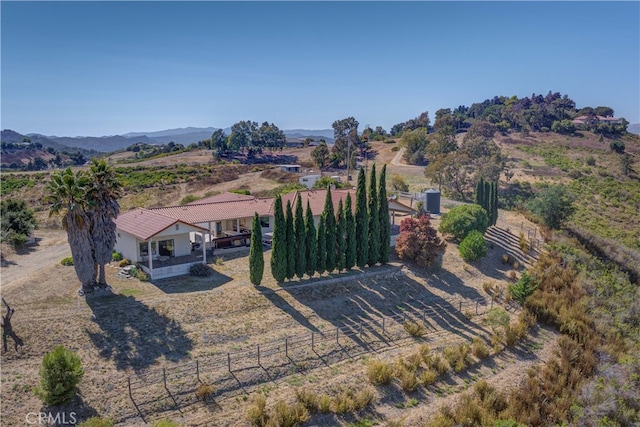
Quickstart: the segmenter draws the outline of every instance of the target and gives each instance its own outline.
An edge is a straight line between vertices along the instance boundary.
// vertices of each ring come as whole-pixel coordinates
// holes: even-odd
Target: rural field
[[[215,273],[209,278],[181,277],[146,283],[122,274],[115,262],[106,268],[110,291],[99,291],[85,299],[77,294],[80,285],[72,267],[61,266],[60,259],[70,255],[65,233],[41,203],[43,187],[37,183],[24,187],[23,196],[34,204],[41,226],[36,233],[37,243],[17,251],[5,245],[2,252],[2,295],[16,311],[11,322],[22,345],[2,353],[2,425],[23,425],[27,413],[47,410],[33,391],[39,382],[38,370],[44,354],[61,343],[81,356],[85,372],[77,398],[63,410],[75,412],[80,420],[98,415],[112,419],[117,425],[136,426],[168,419],[185,426],[241,426],[255,424],[260,395],[266,398],[265,413],[277,411],[282,402],[292,404],[306,394],[327,398],[326,410],[313,411],[304,425],[427,425],[443,410],[465,402],[468,391],[488,386],[504,392],[527,385],[533,368],[546,365],[559,351],[559,330],[533,322],[525,336],[515,341],[495,323],[496,312],[515,323],[524,311],[507,297],[507,287],[519,279],[527,268],[534,268],[543,250],[541,229],[515,210],[500,210],[497,225],[487,230],[488,256],[470,264],[462,260],[456,244],[451,241],[433,266],[424,269],[393,256],[387,265],[276,283],[269,270],[270,249],[265,251],[265,276],[260,287],[249,282],[248,251],[229,254],[217,250],[208,261]],[[267,193],[296,178],[264,167],[229,166],[223,174],[130,191],[119,201],[124,211],[136,206],[178,205],[188,195],[203,197],[225,191],[250,189],[252,194]],[[582,141],[580,155],[554,146],[559,141],[545,141],[544,146],[525,138],[497,138],[515,173],[505,192],[526,182],[536,185],[557,182],[573,185],[562,166],[588,173],[581,163],[586,153],[601,151],[597,141]],[[387,176],[401,175],[413,192],[433,186],[424,176],[424,167],[404,164],[403,151],[392,143],[374,143],[375,158],[367,163],[387,164]],[[395,368],[397,377],[387,386],[373,385],[369,368],[378,361]],[[197,151],[180,154],[179,165],[207,168],[212,155]],[[179,160],[167,157],[124,166],[169,168]],[[450,365],[435,377],[427,379],[430,361],[445,357]],[[285,151],[311,169],[310,148]],[[594,169],[602,171],[613,166],[614,159],[603,153]],[[602,219],[613,213],[629,215],[622,205],[605,205]],[[460,365],[448,356],[466,345],[468,353]],[[460,203],[442,198],[443,214]],[[522,235],[534,249],[522,252]],[[632,238],[638,227],[630,220],[628,230]],[[431,223],[437,228],[442,217],[434,215]],[[402,375],[413,364],[412,377]],[[577,214],[591,212],[586,204]],[[628,148],[636,157],[637,146]]]

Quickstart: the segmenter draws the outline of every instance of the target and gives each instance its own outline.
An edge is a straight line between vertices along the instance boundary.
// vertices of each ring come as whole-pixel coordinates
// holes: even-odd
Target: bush
[[[130,265],[130,261],[127,259],[122,259],[121,261],[120,259],[118,266],[120,267],[124,267]]]
[[[467,204],[454,207],[447,213],[443,214],[439,230],[442,234],[448,234],[458,241],[462,241],[470,231],[475,230],[483,234],[487,230],[489,223],[488,215],[485,209],[478,205],[474,204]]]
[[[331,410],[331,398],[328,394],[324,394],[320,396],[318,403],[318,408],[321,413],[329,413]]]
[[[468,234],[462,241],[459,246],[459,251],[462,258],[467,262],[476,260],[485,256],[487,252],[486,242],[485,242],[484,238],[480,232],[476,230],[471,230]]]
[[[189,275],[196,277],[210,277],[213,272],[211,268],[207,265],[202,263],[198,263],[196,264],[192,264],[189,268]]]
[[[73,399],[76,393],[77,387],[84,374],[82,366],[81,359],[72,351],[60,345],[55,348],[53,352],[48,353],[44,356],[40,370],[40,386],[36,391],[37,395],[49,406],[53,406],[68,403]]]
[[[419,266],[428,266],[432,264],[440,252],[444,251],[445,243],[439,238],[435,229],[431,225],[428,215],[421,215],[418,219],[407,218],[402,221],[400,225],[400,234],[397,238],[395,247],[398,257],[402,259],[415,261]]]
[[[527,271],[524,271],[521,276],[519,280],[514,284],[509,286],[509,290],[512,296],[520,305],[524,305],[525,300],[538,288],[538,284],[534,277],[530,275]]]
[[[407,321],[402,324],[405,330],[405,331],[414,337],[418,337],[423,336],[426,332],[426,330],[423,324],[416,322],[411,321]]]
[[[247,413],[248,418],[252,426],[261,427],[267,426],[268,419],[268,415],[266,411],[266,397],[262,394],[256,394],[254,400],[254,404],[248,408]]]
[[[595,166],[596,164],[596,159],[593,157],[595,156],[589,155],[585,160],[586,165],[591,166]]]
[[[295,393],[297,399],[309,412],[313,413],[318,412],[319,408],[319,399],[318,395],[314,392],[307,389],[296,389]]]
[[[208,384],[200,384],[196,390],[195,395],[196,393],[196,396],[199,400],[206,401],[209,397],[213,395],[215,391],[214,387]]]
[[[94,416],[78,424],[78,427],[113,427],[114,423],[111,419]]]
[[[171,420],[166,419],[162,419],[162,420],[155,421],[152,425],[154,427],[179,427],[179,424]]]
[[[433,369],[427,369],[420,374],[420,380],[423,385],[426,386],[430,385],[435,383],[438,377],[438,373]]]
[[[275,406],[272,414],[267,424],[268,426],[287,427],[294,427],[303,423],[309,419],[309,413],[303,404],[298,402],[290,405],[283,401],[278,401]]]
[[[72,257],[65,257],[60,261],[61,265],[66,266],[72,266],[74,265]]]
[[[535,199],[527,203],[527,208],[539,219],[547,226],[556,229],[560,228],[575,211],[576,209],[574,205],[575,197],[564,185],[556,185],[542,189]]]
[[[456,372],[460,372],[466,367],[469,360],[470,352],[470,348],[468,344],[464,343],[465,344],[459,344],[453,347],[448,347],[444,349],[444,354],[447,361],[453,368]]]
[[[415,391],[419,384],[418,379],[416,375],[416,371],[411,369],[402,363],[399,363],[397,369],[397,376],[400,381],[400,385],[403,391],[407,392],[411,392]]]
[[[388,364],[384,362],[377,360],[370,360],[367,364],[367,374],[370,382],[375,385],[387,385],[391,382],[393,375],[393,371],[392,367]]]
[[[123,256],[120,252],[114,251],[113,250],[112,257],[112,261],[114,262],[118,262],[122,260],[123,260]]]
[[[624,152],[626,147],[624,142],[619,140],[612,140],[610,144],[610,149],[615,152],[620,154]]]
[[[472,352],[474,356],[481,360],[487,357],[490,353],[488,348],[483,340],[479,337],[474,337],[472,344]]]

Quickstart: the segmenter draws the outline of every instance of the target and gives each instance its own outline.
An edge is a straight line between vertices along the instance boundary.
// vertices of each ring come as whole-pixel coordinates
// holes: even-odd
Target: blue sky
[[[185,126],[226,127],[240,120],[269,121],[284,129],[301,128],[314,129],[331,128],[332,121],[353,115],[362,125],[389,127],[428,111],[433,122],[436,109],[470,105],[498,95],[523,97],[551,91],[569,95],[579,107],[607,105],[632,123],[640,122],[640,2],[280,2],[1,2],[1,127],[21,132],[63,136],[118,134],[133,131],[152,131]]]

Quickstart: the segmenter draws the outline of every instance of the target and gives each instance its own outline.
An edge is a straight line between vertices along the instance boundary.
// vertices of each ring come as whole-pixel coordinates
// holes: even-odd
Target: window
[[[148,242],[142,242],[139,244],[139,248],[140,256],[148,256]],[[156,241],[152,241],[151,244],[152,254],[154,255],[157,253],[156,248]]]
[[[175,256],[175,253],[174,240],[172,239],[168,240],[159,241],[159,252],[158,252],[160,256],[171,256],[171,257]]]
[[[269,221],[269,217],[267,216],[261,216],[259,220],[262,228],[269,228],[270,223]]]
[[[179,224],[176,224],[175,227],[176,230],[179,230]]]

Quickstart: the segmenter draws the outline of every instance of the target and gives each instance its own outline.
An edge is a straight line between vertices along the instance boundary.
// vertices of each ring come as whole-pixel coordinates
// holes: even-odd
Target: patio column
[[[213,244],[212,241],[213,237],[212,232],[212,228],[211,222],[208,222],[208,227],[209,245],[209,249],[211,249]],[[204,239],[204,232],[203,234],[203,241]],[[206,244],[206,241],[205,242]]]
[[[148,242],[148,257],[150,274],[150,278],[153,279],[153,264],[152,245],[152,241],[151,238]]]
[[[203,243],[202,247],[203,263],[204,264],[206,264],[206,247]],[[205,236],[205,234],[203,231],[202,233],[202,237],[204,240]]]
[[[240,230],[240,219],[238,219],[240,218],[236,219],[236,230],[239,234]]]

